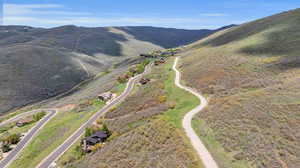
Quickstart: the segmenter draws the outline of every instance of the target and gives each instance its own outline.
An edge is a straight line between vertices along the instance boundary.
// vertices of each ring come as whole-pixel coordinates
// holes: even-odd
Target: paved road
[[[61,156],[76,142],[80,139],[81,135],[85,132],[85,128],[91,125],[101,116],[107,112],[107,111],[113,107],[118,104],[128,96],[132,90],[136,81],[143,75],[149,72],[152,64],[148,66],[147,66],[144,73],[136,76],[130,79],[129,80],[126,88],[122,94],[113,100],[99,111],[95,114],[85,123],[78,129],[62,144],[57,148],[40,163],[36,168],[46,168],[50,167],[52,163],[53,163]]]
[[[27,116],[34,115],[32,114],[38,113],[43,111],[47,111],[49,109],[36,109],[38,110],[34,110],[22,113],[11,118],[4,121],[0,123],[0,127],[1,127],[12,122],[16,122],[21,119]]]
[[[173,67],[173,69],[176,73],[175,79],[175,83],[178,87],[187,91],[197,96],[201,103],[200,104],[185,115],[182,122],[183,127],[187,135],[201,160],[206,168],[218,168],[217,164],[203,143],[193,129],[192,126],[191,121],[192,123],[192,118],[199,112],[204,109],[207,105],[207,100],[203,96],[192,89],[187,87],[180,84],[180,73],[176,68],[178,61],[179,57],[176,57]]]
[[[22,139],[13,150],[9,153],[7,157],[6,157],[2,160],[1,160],[0,164],[0,168],[4,168],[8,167],[13,160],[15,160],[18,155],[23,149],[32,139],[45,124],[56,114],[57,110],[55,109],[50,109],[46,110],[42,110],[47,112],[49,113],[31,129]]]

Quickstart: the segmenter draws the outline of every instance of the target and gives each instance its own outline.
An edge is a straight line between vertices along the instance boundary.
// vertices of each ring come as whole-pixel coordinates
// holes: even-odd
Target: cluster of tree
[[[46,115],[46,112],[41,112],[39,113],[38,113],[34,115],[33,114],[33,119],[35,122],[38,121]]]
[[[7,137],[1,139],[2,145],[1,147],[3,152],[7,152],[11,150],[10,145],[13,145],[18,143],[21,139],[21,135],[19,134],[13,134],[6,136]]]
[[[171,49],[161,50],[153,51],[148,54],[141,54],[140,56],[148,58],[152,58],[167,57],[174,56],[176,54],[182,49],[180,48],[169,48]]]
[[[100,127],[87,127],[85,130],[85,137],[91,136],[92,135],[98,131],[102,131],[106,132],[108,135],[111,135],[111,133],[106,124],[102,124],[102,126]]]
[[[140,74],[144,72],[145,68],[150,62],[150,60],[148,59],[143,60],[141,63],[140,63],[134,66],[129,68],[128,72],[126,74],[119,77],[117,78],[119,79],[117,79],[119,83],[124,83],[128,81],[128,79],[136,75],[136,74]]]

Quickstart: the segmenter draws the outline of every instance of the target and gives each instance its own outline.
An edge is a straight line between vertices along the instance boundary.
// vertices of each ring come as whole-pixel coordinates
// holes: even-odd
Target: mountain
[[[194,124],[200,136],[205,142],[220,166],[225,168],[258,167],[300,167],[300,126],[300,72],[300,8],[251,22],[215,33],[204,39],[189,45],[181,55],[181,68],[185,82],[189,86],[197,89],[209,97],[209,106],[195,118]]]
[[[49,29],[29,27],[30,26],[0,26],[0,75],[1,79],[0,86],[0,114],[14,108],[49,98],[66,91],[70,89],[79,83],[100,73],[106,71],[114,65],[125,65],[137,58],[139,54],[158,49],[180,46],[193,42],[207,36],[217,30],[187,30],[147,27],[104,27],[90,28],[69,25]]]

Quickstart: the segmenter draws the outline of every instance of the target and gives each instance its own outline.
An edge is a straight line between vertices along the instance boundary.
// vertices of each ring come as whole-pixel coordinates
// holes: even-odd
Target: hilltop
[[[194,125],[200,136],[204,141],[221,167],[235,168],[248,167],[300,167],[299,141],[300,137],[299,131],[300,91],[299,79],[300,75],[300,53],[299,49],[300,41],[300,8],[251,22],[232,28],[218,32],[188,46],[182,54],[181,67],[186,84],[206,94],[210,101],[207,109],[201,112],[194,121]]]

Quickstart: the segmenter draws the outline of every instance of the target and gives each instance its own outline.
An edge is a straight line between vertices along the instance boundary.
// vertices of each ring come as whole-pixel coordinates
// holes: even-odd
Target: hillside
[[[295,168],[300,166],[300,133],[300,87],[299,83],[300,75],[300,8],[248,23],[216,33],[202,40],[188,46],[182,54],[181,70],[186,84],[197,89],[208,96],[210,101],[207,109],[201,112],[194,120],[194,125],[200,136],[204,141],[221,167],[227,168],[256,167],[262,168],[267,167]]]
[[[145,27],[117,27],[119,28],[107,27],[90,28],[71,26],[65,26],[47,29],[24,26],[0,26],[0,75],[1,79],[0,88],[0,113],[7,112],[8,110],[45,99],[66,91],[70,89],[82,81],[102,72],[106,72],[108,69],[112,70],[113,65],[119,65],[126,66],[137,58],[139,54],[166,47],[174,47],[198,40],[216,31],[212,30],[185,30]],[[169,44],[168,41],[175,41]],[[115,66],[116,70],[120,67]]]
[[[80,154],[78,150],[79,142],[70,148],[57,162],[59,167],[71,167],[82,168],[86,167],[93,168],[101,167],[110,168],[163,168],[167,167],[192,168],[204,168],[188,141],[184,134],[181,124],[181,120],[186,111],[193,109],[199,103],[197,98],[180,89],[175,86],[174,81],[175,72],[171,70],[173,63],[173,59],[169,59],[166,64],[152,67],[151,74],[145,76],[151,81],[144,85],[137,85],[131,95],[122,103],[112,110],[107,113],[97,121],[106,123],[112,135],[109,139],[101,148],[85,155]]]

